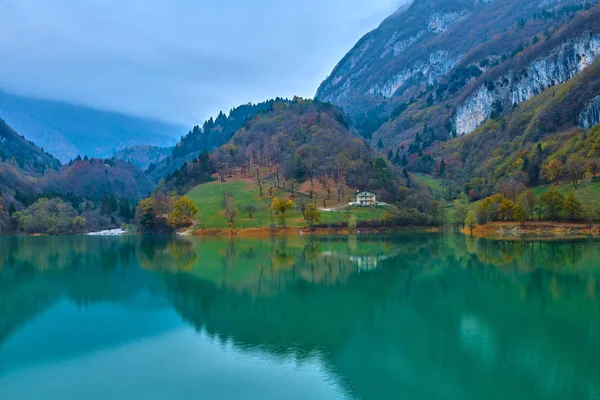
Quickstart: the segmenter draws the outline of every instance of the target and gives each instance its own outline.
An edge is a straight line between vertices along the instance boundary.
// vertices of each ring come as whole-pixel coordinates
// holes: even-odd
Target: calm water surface
[[[433,234],[405,234],[393,236],[327,237],[296,237],[271,239],[70,237],[66,238],[0,238],[0,399],[443,399],[600,399],[600,243],[591,241],[549,242],[491,241]]]

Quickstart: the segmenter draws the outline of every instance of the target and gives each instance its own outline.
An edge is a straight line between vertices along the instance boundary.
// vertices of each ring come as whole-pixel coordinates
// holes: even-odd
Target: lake
[[[395,235],[336,237],[284,237],[257,239],[129,237],[0,237],[0,399],[8,399],[446,399],[561,399],[600,399],[600,243],[588,239],[557,242],[492,241],[461,236],[409,232]]]

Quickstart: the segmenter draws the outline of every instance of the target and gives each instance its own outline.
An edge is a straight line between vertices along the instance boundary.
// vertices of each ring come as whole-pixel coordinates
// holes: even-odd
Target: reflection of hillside
[[[241,349],[259,349],[273,355],[294,356],[300,360],[319,354],[337,378],[359,398],[436,398],[441,391],[459,399],[505,398],[506,393],[517,393],[517,380],[530,389],[519,398],[591,398],[600,391],[600,360],[590,355],[600,354],[600,297],[598,293],[600,246],[586,242],[552,243],[496,242],[453,236],[407,234],[399,236],[317,238],[301,237],[265,239],[183,238],[23,238],[0,240],[0,316],[0,341],[63,297],[78,304],[125,303],[143,291],[168,301],[188,323]],[[358,260],[377,260],[377,268],[361,268]]]
[[[549,270],[539,268],[525,276],[517,263],[514,275],[482,263],[477,258],[455,250],[466,243],[421,239],[399,243],[400,250],[396,256],[383,261],[380,269],[364,274],[349,275],[343,285],[333,285],[326,281],[311,280],[298,275],[281,287],[276,296],[255,296],[187,275],[166,277],[167,287],[174,305],[193,325],[225,340],[230,339],[240,348],[256,348],[283,355],[291,353],[301,359],[318,351],[337,375],[361,398],[397,398],[399,392],[409,398],[435,397],[440,385],[454,388],[456,398],[502,398],[507,385],[515,385],[517,375],[529,382],[530,390],[523,398],[564,398],[575,392],[577,397],[586,398],[586,382],[592,382],[592,390],[600,390],[600,383],[594,374],[600,371],[600,361],[587,355],[600,353],[600,337],[590,340],[588,330],[599,322],[598,303],[587,296],[588,279],[572,273],[556,274],[553,264]],[[566,297],[556,303],[551,296],[551,287],[559,282]],[[558,370],[579,371],[548,381],[546,377]],[[314,252],[333,260],[332,253]]]

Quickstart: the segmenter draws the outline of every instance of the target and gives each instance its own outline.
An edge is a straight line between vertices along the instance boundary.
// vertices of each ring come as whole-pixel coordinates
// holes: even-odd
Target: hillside
[[[38,189],[37,185],[38,179],[45,171],[60,168],[60,162],[33,143],[25,139],[16,132],[2,120],[0,120],[0,198],[7,195],[12,195],[18,189],[28,192],[37,192]]]
[[[451,176],[453,181],[464,186],[467,191],[474,189],[482,195],[490,195],[500,182],[519,182],[524,185],[535,186],[554,180],[583,180],[586,174],[596,175],[600,156],[600,125],[590,129],[585,127],[600,122],[595,111],[600,91],[600,60],[589,68],[564,84],[549,89],[514,108],[503,116],[490,120],[470,134],[432,147],[431,154],[435,160],[444,160],[447,174]],[[561,176],[550,177],[545,172],[552,160],[558,160],[564,167]]]
[[[292,102],[276,103],[271,111],[259,114],[245,124],[229,141],[211,154],[203,153],[196,159],[168,176],[161,190],[166,193],[175,190],[184,194],[199,184],[191,193],[199,207],[201,216],[207,207],[198,193],[211,194],[203,187],[207,181],[216,180],[222,183],[237,182],[251,182],[257,192],[252,195],[268,199],[270,191],[285,191],[285,198],[301,194],[318,202],[318,206],[347,203],[359,188],[376,192],[378,200],[395,205],[399,211],[395,215],[402,224],[431,224],[436,219],[437,209],[430,190],[411,178],[408,173],[387,163],[380,154],[354,135],[340,110],[331,104],[296,98]]]
[[[40,182],[41,187],[48,191],[52,191],[60,193],[68,193],[95,200],[99,200],[106,196],[113,196],[117,198],[139,199],[147,195],[156,185],[138,168],[131,164],[116,159],[93,159],[76,160],[71,163],[62,167],[57,171],[51,171],[44,175]]]
[[[143,170],[147,169],[152,164],[158,164],[172,153],[173,148],[169,147],[162,147],[146,145],[138,145],[140,146],[128,147],[119,151],[114,154],[113,158],[127,162],[130,162],[137,167]]]
[[[159,162],[151,164],[148,169],[149,176],[156,182],[180,168],[187,162],[196,159],[202,151],[211,151],[215,148],[225,143],[232,137],[235,132],[241,128],[246,121],[259,113],[271,110],[274,104],[288,101],[284,99],[277,98],[256,104],[249,103],[233,108],[227,115],[222,112],[215,119],[211,118],[204,122],[202,126],[197,125],[184,136],[179,141],[168,156]]]
[[[469,133],[489,119],[505,112],[549,88],[564,83],[589,67],[600,55],[600,7],[596,3],[571,0],[544,1],[513,0],[477,1],[467,0],[421,0],[399,10],[387,19],[375,30],[365,35],[338,65],[317,91],[317,98],[340,106],[346,111],[364,136],[394,151],[413,144],[418,132],[425,144]]]
[[[93,157],[111,157],[115,152],[124,148],[139,145],[172,146],[186,129],[180,125],[89,108],[60,102],[22,97],[0,91],[0,116],[19,133],[51,153],[63,162],[67,162],[79,155]]]
[[[60,162],[51,155],[38,147],[34,143],[27,140],[10,127],[5,121],[0,120],[0,161],[8,163],[21,170],[33,173],[42,173],[48,169],[56,169],[60,166]]]

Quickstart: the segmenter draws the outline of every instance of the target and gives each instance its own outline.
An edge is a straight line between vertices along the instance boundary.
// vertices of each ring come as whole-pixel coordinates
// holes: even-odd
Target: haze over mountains
[[[55,156],[64,163],[79,156],[100,157],[108,157],[125,148],[140,145],[151,145],[163,147],[172,146],[190,128],[181,125],[106,111],[55,101],[36,99],[12,95],[8,93],[0,91],[0,116],[17,132]]]

